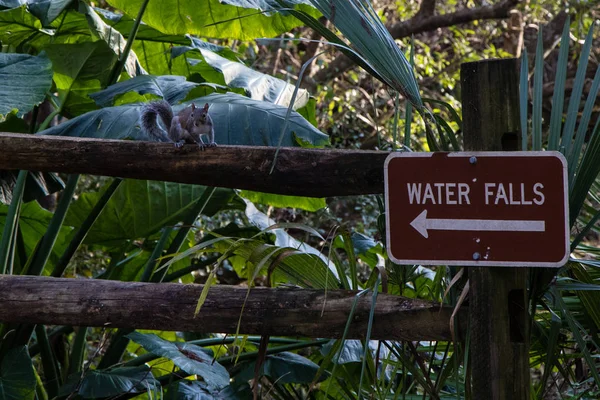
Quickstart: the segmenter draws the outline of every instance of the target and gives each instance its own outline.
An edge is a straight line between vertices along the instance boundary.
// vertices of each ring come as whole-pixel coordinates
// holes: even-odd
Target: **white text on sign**
[[[468,183],[407,183],[409,203],[421,205],[456,205],[471,204],[470,196],[471,188]],[[484,196],[486,205],[541,205],[545,203],[545,196],[542,191],[544,185],[538,182],[529,187],[522,183],[510,183],[506,184],[500,183],[484,183]]]

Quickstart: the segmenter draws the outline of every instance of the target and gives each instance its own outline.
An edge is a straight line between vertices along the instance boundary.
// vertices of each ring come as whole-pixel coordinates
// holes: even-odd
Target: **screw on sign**
[[[394,262],[402,264],[494,266],[522,266],[561,267],[569,256],[569,242],[566,161],[560,152],[544,152],[392,153],[385,161],[385,186],[388,254]]]

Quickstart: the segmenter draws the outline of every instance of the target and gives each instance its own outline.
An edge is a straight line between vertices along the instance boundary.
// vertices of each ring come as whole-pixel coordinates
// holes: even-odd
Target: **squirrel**
[[[197,108],[194,103],[189,107],[182,110],[175,116],[171,106],[166,100],[162,100],[150,103],[143,107],[141,114],[142,127],[153,141],[164,142],[174,142],[176,147],[181,147],[185,143],[197,143],[202,150],[206,147],[215,147],[213,121],[208,113],[209,105],[207,102],[202,109]],[[157,115],[162,121],[168,130],[166,133],[157,123]],[[201,135],[207,135],[209,142],[205,143],[202,139]]]

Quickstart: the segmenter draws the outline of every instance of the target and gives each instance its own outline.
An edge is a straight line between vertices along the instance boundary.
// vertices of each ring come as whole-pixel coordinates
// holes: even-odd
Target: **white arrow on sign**
[[[471,219],[447,219],[427,218],[427,210],[424,210],[409,224],[420,233],[423,237],[428,238],[428,230],[470,231],[500,231],[523,232],[545,232],[545,221],[531,220],[493,220]]]

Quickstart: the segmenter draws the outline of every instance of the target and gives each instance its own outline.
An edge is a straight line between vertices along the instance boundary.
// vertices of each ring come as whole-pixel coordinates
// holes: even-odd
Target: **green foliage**
[[[586,336],[586,332],[597,332],[600,327],[595,305],[599,299],[596,291],[600,288],[592,277],[594,272],[576,259],[572,259],[556,278],[556,285],[547,286],[556,274],[553,270],[548,271],[540,270],[532,272],[530,281],[533,304],[540,303],[541,310],[534,314],[535,319],[532,331],[532,359],[539,363],[545,363],[545,370],[537,390],[539,396],[543,396],[551,378],[551,368],[557,368],[560,379],[570,383],[573,379],[566,366],[565,356],[560,349],[567,343],[574,343],[578,349],[576,356],[586,363],[596,387],[592,392],[596,392],[600,376],[593,354],[599,351],[594,339]],[[561,39],[547,144],[548,150],[560,150],[568,160],[569,212],[571,225],[576,226],[579,219],[585,228],[576,236],[570,250],[575,250],[586,233],[592,228],[595,218],[585,221],[589,215],[585,210],[584,204],[590,193],[592,198],[600,167],[597,162],[591,162],[597,157],[600,132],[600,119],[591,127],[592,106],[596,101],[600,85],[600,66],[596,72],[582,110],[580,105],[593,35],[593,24],[589,30],[579,56],[577,71],[566,115],[563,121],[564,92],[569,50],[569,21],[567,18]],[[534,150],[543,148],[541,116],[543,77],[543,60],[542,35],[540,30],[537,46],[533,87],[533,113],[532,144]],[[527,98],[525,89],[529,85],[527,77],[527,57],[522,60],[521,93],[521,127],[527,127]],[[567,330],[568,336],[560,336],[560,329]],[[571,387],[577,392],[576,384]]]
[[[58,94],[58,100],[63,111],[70,117],[74,117],[96,109],[94,102],[87,96],[107,86],[111,71],[117,60],[117,56],[103,40],[91,43],[71,44],[59,44],[49,45],[44,48],[52,62],[52,66],[54,70],[54,81]]]
[[[274,194],[264,193],[242,190],[240,196],[256,204],[263,204],[283,208],[289,207],[292,208],[296,208],[307,211],[317,211],[326,207],[325,199],[321,198],[311,198],[295,196],[276,195]]]
[[[414,75],[412,67],[387,30],[373,9],[371,3],[363,0],[352,0],[341,2],[329,0],[311,0],[312,4],[338,28],[358,50],[358,54],[364,58],[389,87],[401,93],[420,111],[423,107],[418,85]]]
[[[21,117],[35,106],[42,102],[51,86],[52,82],[52,65],[46,55],[32,56],[21,54],[0,53],[0,80],[5,81],[10,81],[11,85],[3,85],[0,89],[0,112],[3,120],[10,111],[14,109],[18,110],[16,115]]]
[[[215,135],[219,144],[277,146],[280,141],[282,126],[287,125],[281,146],[296,146],[303,141],[322,146],[326,143],[327,137],[314,127],[299,114],[294,111],[286,121],[287,108],[267,102],[257,101],[232,93],[212,94],[208,96],[194,99],[197,104],[211,103],[210,113],[215,125]],[[143,104],[129,104],[115,107],[107,107],[87,113],[44,131],[41,134],[54,135],[118,139],[127,139],[142,140],[146,138],[138,123]],[[173,107],[176,112],[190,104]]]
[[[261,368],[260,375],[269,377],[272,380],[282,385],[290,383],[295,383],[310,384],[313,380],[319,367],[318,365],[306,358],[294,353],[288,352],[282,352],[275,355],[267,356],[265,361]],[[246,364],[236,378],[240,381],[248,381],[254,377],[255,362],[251,362]]]
[[[210,390],[220,390],[229,384],[229,374],[226,369],[218,363],[213,361],[213,356],[205,352],[203,348],[196,346],[192,344],[166,341],[153,334],[143,334],[134,332],[127,335],[130,339],[139,344],[147,351],[155,355],[168,358],[178,367],[189,374],[194,374],[202,377]]]
[[[243,88],[247,96],[255,100],[265,101],[271,103],[287,107],[290,103],[295,86],[267,74],[264,74],[247,67],[242,63],[223,57],[210,49],[215,46],[192,38],[192,47],[200,52],[202,59],[193,58],[195,54],[185,53],[185,48],[173,49],[173,56],[178,56],[181,54],[186,54],[186,60],[193,66],[197,65],[203,61],[214,69],[222,73],[225,84],[232,88]],[[308,91],[304,89],[300,89],[294,103],[293,107],[295,110],[303,107],[308,103],[309,97]],[[199,75],[204,75],[201,71]]]
[[[46,128],[55,117],[70,119],[47,129],[42,134],[111,139],[145,140],[138,124],[142,103],[163,97],[178,111],[192,102],[210,103],[218,144],[323,147],[330,139],[320,131],[327,121],[346,136],[333,144],[353,148],[367,142],[362,123],[395,134],[377,136],[378,148],[397,147],[404,127],[404,146],[459,151],[461,123],[456,83],[459,62],[508,55],[491,36],[501,25],[451,27],[436,41],[420,35],[411,41],[410,63],[380,19],[393,24],[393,15],[376,12],[369,1],[295,0],[111,1],[112,11],[94,8],[83,2],[34,2],[0,10],[0,38],[5,52],[0,57],[0,80],[4,81],[0,110],[5,120],[3,131],[34,132]],[[11,205],[0,205],[0,268],[8,274],[31,273],[139,281],[226,282],[301,288],[357,290],[346,325],[351,325],[358,300],[367,296],[372,308],[365,340],[316,341],[271,337],[259,376],[259,393],[265,398],[466,398],[469,394],[469,343],[369,341],[377,295],[382,292],[454,305],[458,303],[462,281],[454,268],[393,265],[386,256],[383,204],[372,196],[350,199],[313,199],[153,181],[116,180],[84,190],[78,176],[70,176],[55,211],[41,209],[29,182],[48,192],[61,182],[48,175],[21,172],[18,177],[1,174],[1,198]],[[140,333],[122,329],[111,335],[109,330],[61,327],[47,332],[44,326],[4,324],[1,331],[0,398],[12,400],[49,396],[88,398],[196,398],[251,399],[249,380],[254,379],[259,338],[214,336],[183,342],[191,333]],[[597,244],[588,242],[591,233],[598,233],[600,120],[593,121],[600,71],[592,78],[586,102],[580,105],[595,32],[588,16],[580,18],[588,33],[581,49],[570,101],[565,99],[571,27],[566,23],[561,40],[549,127],[543,123],[544,47],[537,43],[532,90],[532,119],[528,118],[529,69],[526,56],[522,64],[521,113],[526,149],[531,125],[532,149],[560,149],[568,159],[572,224],[580,230],[571,247],[588,259],[598,256]],[[600,324],[597,261],[572,260],[547,290],[556,271],[533,271],[531,367],[545,366],[541,378],[532,384],[539,398],[554,378],[565,382],[574,397],[594,396],[598,393],[597,343]],[[301,89],[290,79],[313,67],[324,67],[321,57],[313,65],[313,53],[294,42],[312,36],[303,23],[363,68],[327,84],[309,83]],[[577,382],[571,370],[575,361],[591,371]],[[397,4],[403,21],[416,11],[412,4]],[[245,40],[281,35],[281,40],[265,41],[259,46]],[[427,121],[412,119],[413,108],[427,116]],[[367,74],[386,86],[365,85]],[[436,5],[452,13],[458,2]],[[143,2],[147,6],[140,26],[136,20]],[[474,51],[473,37],[485,43],[480,52]],[[32,124],[43,105],[50,109]],[[525,5],[541,15],[542,5]],[[322,13],[330,21],[327,27],[318,18]]]
[[[26,346],[22,346],[11,349],[3,358],[0,364],[0,395],[3,400],[33,400],[35,397],[36,378],[31,359]]]
[[[108,246],[120,244],[127,240],[131,240],[153,236],[164,226],[174,225],[184,217],[208,189],[206,186],[136,180],[126,180],[119,187],[107,203],[98,220],[90,230],[84,242],[90,244],[100,244]],[[79,227],[101,196],[100,192],[82,194],[74,203],[66,219],[66,225]],[[222,209],[229,209],[228,205],[234,198],[234,192],[229,189],[217,189],[205,206],[203,212],[206,216],[211,216]]]
[[[120,395],[124,393],[160,393],[159,384],[154,378],[149,367],[145,366],[116,368],[103,371],[94,370],[88,371],[82,377],[78,374],[71,377],[71,383],[68,383],[63,387],[61,395],[66,396],[76,391],[78,395],[85,399],[94,399],[111,397]]]
[[[30,202],[23,205],[20,211],[18,227],[21,238],[20,251],[15,254],[16,270],[12,271],[18,273],[27,260],[33,253],[37,245],[45,233],[53,215],[50,211],[44,210],[37,202]],[[69,235],[73,229],[68,226],[63,226],[61,229],[53,248],[53,251],[48,262],[47,267],[52,267],[64,250],[69,240]],[[0,227],[4,230],[8,220],[6,218],[9,207],[0,204]],[[2,237],[10,237],[10,234],[5,235],[4,232]],[[20,258],[25,255],[25,259]]]
[[[222,3],[217,0],[209,0],[198,3],[192,0],[177,1],[172,0],[157,2],[150,2],[142,20],[151,27],[168,35],[180,35],[191,34],[214,38],[229,39],[251,40],[262,37],[273,37],[300,25],[298,20],[284,13],[264,13],[264,11],[274,11],[272,1],[254,2],[230,0]],[[143,1],[109,0],[110,5],[132,16],[137,14]],[[294,8],[317,15],[310,7],[300,4]],[[291,6],[299,1],[287,1]]]

